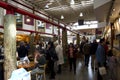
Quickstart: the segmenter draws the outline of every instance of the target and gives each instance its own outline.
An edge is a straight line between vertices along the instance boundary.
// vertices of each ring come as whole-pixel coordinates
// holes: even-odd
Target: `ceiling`
[[[96,20],[96,18],[94,13],[93,4],[94,0],[73,0],[75,3],[76,4],[70,4],[72,0],[21,0],[23,2],[27,4],[28,5],[30,5],[40,10],[46,12],[49,16],[53,16],[52,17],[57,19],[61,22],[67,24],[76,22],[80,19],[89,20]],[[81,17],[79,16],[81,12],[83,13],[83,17]],[[64,19],[61,19],[61,15],[65,16],[64,17]],[[14,1],[16,0],[12,0]]]
[[[114,5],[113,3],[113,8],[110,15],[110,21],[112,22],[119,16],[120,18],[120,0],[115,0]]]
[[[117,16],[118,18],[118,14],[120,11],[120,0],[107,0],[105,1],[110,1],[105,4],[102,4],[104,5],[97,7],[99,8],[94,9],[94,6],[95,2],[104,2],[105,0],[77,0],[9,0],[12,1],[18,1],[24,3],[28,6],[28,5],[35,8],[35,9],[39,10],[43,12],[54,19],[59,20],[59,22],[66,24],[74,23],[78,21],[79,20],[96,20],[100,22],[106,21],[106,20],[110,18],[110,20],[114,21]],[[83,14],[83,15],[81,18],[80,15],[81,11]],[[64,17],[64,19],[61,19],[61,15],[65,16]],[[74,4],[71,4],[71,1],[74,1]],[[112,8],[115,8],[115,11],[112,11]]]
[[[78,20],[88,20],[86,21],[96,20],[100,22],[103,22],[108,20],[113,21],[119,16],[120,10],[120,0],[7,0],[10,1],[16,1],[24,3],[24,4],[33,8],[34,7],[35,9],[43,12],[53,19],[55,19],[59,21],[61,23],[63,23],[69,25],[72,23],[72,24],[76,22],[78,22]],[[101,2],[99,1],[103,2],[106,1],[110,1],[106,3],[101,6],[100,6],[96,8],[94,8],[95,4],[95,2]],[[78,30],[77,32],[82,32],[80,33],[84,32],[82,33],[88,32],[90,34],[94,34],[95,31],[91,29],[92,30],[81,30],[83,31]],[[81,11],[83,14],[83,15],[81,18],[80,15]],[[61,15],[65,16],[64,17],[64,19],[61,19]],[[74,1],[75,4],[71,4],[71,1]],[[113,10],[114,9],[116,10]]]
[[[118,16],[120,12],[120,0],[4,0],[2,1],[11,1],[15,2],[16,1],[21,3],[22,1],[22,5],[24,2],[24,4],[33,8],[34,7],[35,9],[45,13],[48,16],[53,19],[55,19],[59,21],[61,23],[68,24],[78,22],[78,20],[88,20],[86,21],[96,20],[100,22],[106,21],[107,19],[111,19],[109,20],[114,21]],[[94,8],[95,4],[95,2],[101,2],[99,1],[103,2],[105,1],[109,1],[108,3],[104,4],[103,5],[98,7],[99,8]],[[83,15],[81,18],[80,15],[81,11],[83,14]],[[64,19],[61,19],[61,15],[65,16],[64,17]],[[73,4],[71,4],[72,1],[75,3]],[[113,11],[112,9],[114,8],[115,10]]]

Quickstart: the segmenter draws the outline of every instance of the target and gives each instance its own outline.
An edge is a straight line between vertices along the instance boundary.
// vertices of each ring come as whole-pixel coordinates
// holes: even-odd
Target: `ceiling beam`
[[[50,35],[54,36],[56,34],[53,34],[41,32],[30,30],[23,29],[19,28],[16,29],[19,31],[23,31],[32,33],[36,33],[43,34]],[[3,28],[4,29],[3,25],[2,27],[1,25],[0,28]],[[59,36],[61,35],[56,35]]]
[[[9,10],[13,9],[14,11],[24,15],[27,15],[35,19],[40,20],[44,22],[48,23],[60,28],[64,29],[65,27],[62,26],[53,22],[41,17],[34,14],[25,10],[14,6],[10,4],[6,3],[2,1],[0,1],[0,7],[4,8],[8,10]],[[66,30],[68,30],[76,34],[78,33],[72,31],[68,29]]]

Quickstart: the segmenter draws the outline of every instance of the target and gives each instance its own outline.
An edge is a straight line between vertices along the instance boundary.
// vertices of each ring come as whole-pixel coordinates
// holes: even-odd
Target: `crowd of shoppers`
[[[113,76],[116,74],[112,71],[116,71],[111,67],[115,67],[116,60],[112,53],[112,49],[111,52],[108,47],[109,42],[107,41],[103,38],[98,42],[95,40],[92,41],[94,42],[91,42],[87,39],[84,37],[83,36],[81,43],[79,45],[75,45],[72,43],[68,44],[68,47],[65,49],[67,53],[63,54],[63,49],[61,44],[56,41],[57,42],[50,41],[45,45],[47,46],[43,48],[43,47],[42,43],[39,43],[39,42],[34,45],[35,49],[34,54],[35,52],[34,62],[36,63],[43,64],[47,64],[47,67],[49,71],[49,78],[51,79],[55,79],[56,72],[61,75],[63,69],[62,68],[64,63],[64,55],[67,55],[67,59],[69,64],[68,67],[70,72],[74,72],[75,75],[76,73],[76,66],[78,55],[79,54],[80,56],[80,54],[84,56],[84,65],[85,67],[89,67],[89,60],[91,56],[91,68],[94,69],[96,68],[98,72],[97,76],[97,80],[103,80],[104,78],[100,73],[98,68],[103,66],[107,69],[108,68],[110,72],[109,76],[110,75],[113,73],[115,74],[111,77],[109,78],[113,79]],[[17,49],[18,53],[18,57],[21,59],[27,56],[30,48],[29,47],[28,45],[27,48],[23,42],[21,42],[19,47]],[[56,71],[55,70],[55,65],[56,65],[57,67],[57,71]],[[41,54],[41,52],[43,56],[44,55],[42,58]],[[95,63],[96,61],[97,65]],[[57,63],[57,66],[56,64],[54,63]],[[95,65],[97,66],[94,66]]]

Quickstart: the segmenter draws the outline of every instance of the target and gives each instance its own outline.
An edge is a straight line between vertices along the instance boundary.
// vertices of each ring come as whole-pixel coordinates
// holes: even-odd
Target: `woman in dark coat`
[[[68,57],[70,68],[70,72],[72,69],[72,65],[74,68],[74,75],[76,72],[76,60],[77,56],[76,53],[77,51],[72,43],[71,42],[68,48]]]
[[[47,51],[46,56],[47,54],[48,65],[50,73],[50,79],[55,79],[55,74],[54,65],[55,60],[56,61],[55,57],[56,55],[55,48],[53,42],[48,42]]]

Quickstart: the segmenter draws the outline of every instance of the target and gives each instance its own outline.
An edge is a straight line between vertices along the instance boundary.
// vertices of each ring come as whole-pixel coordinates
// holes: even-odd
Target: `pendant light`
[[[64,17],[65,16],[61,15],[61,19],[64,19]]]
[[[79,16],[82,17],[83,15],[83,13],[81,11]]]
[[[74,2],[76,1],[72,0],[70,1],[70,5],[74,5],[76,3]]]

